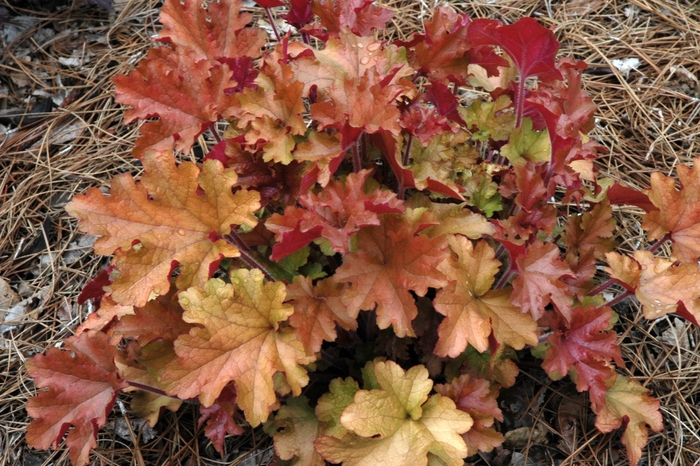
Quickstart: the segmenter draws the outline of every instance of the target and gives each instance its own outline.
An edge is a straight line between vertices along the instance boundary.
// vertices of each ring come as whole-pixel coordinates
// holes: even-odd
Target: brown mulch
[[[68,337],[91,310],[89,304],[80,307],[75,300],[83,285],[107,262],[92,255],[89,238],[83,238],[63,209],[70,197],[92,186],[105,187],[115,174],[140,170],[129,154],[138,129],[121,125],[123,109],[113,102],[111,78],[129,70],[149,46],[149,38],[157,32],[158,0],[115,0],[115,9],[108,12],[84,0],[22,1],[0,0],[0,364],[0,466],[69,465],[66,451],[40,452],[28,448],[22,439],[29,420],[23,407],[35,390],[23,367],[25,360]],[[589,62],[584,84],[599,107],[595,136],[610,152],[598,162],[605,176],[642,188],[649,185],[649,172],[657,170],[670,175],[678,164],[688,164],[700,151],[700,8],[694,0],[483,0],[443,2],[474,17],[486,17],[511,22],[522,16],[533,16],[553,28],[562,44],[560,54]],[[700,465],[700,357],[696,352],[700,330],[671,315],[652,322],[643,319],[637,302],[629,301],[615,308],[620,314],[619,333],[626,367],[619,370],[635,378],[661,400],[665,430],[651,435],[642,462],[655,465]],[[605,435],[596,432],[585,396],[578,395],[570,382],[551,383],[534,373],[523,374],[503,411],[519,404],[527,407],[528,417],[506,447],[468,460],[468,464],[483,465],[565,464],[570,465],[628,465],[618,432]],[[188,405],[175,414],[166,413],[152,432],[128,412],[128,397],[123,397],[111,417],[111,427],[101,431],[93,458],[96,465],[266,464],[271,454],[270,440],[258,429],[227,441],[225,459],[219,457],[198,430],[196,408]],[[385,0],[379,2],[397,11],[390,33],[405,39],[440,1],[434,0]],[[638,209],[620,208],[617,212],[621,249],[632,250],[645,246]]]

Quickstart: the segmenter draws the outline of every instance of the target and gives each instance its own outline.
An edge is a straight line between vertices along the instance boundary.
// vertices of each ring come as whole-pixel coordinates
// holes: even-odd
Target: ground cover
[[[1,12],[3,41],[0,128],[0,203],[0,275],[8,285],[5,317],[2,329],[3,376],[0,388],[1,459],[7,464],[67,464],[66,452],[44,453],[25,449],[22,433],[28,422],[23,406],[34,390],[23,369],[23,361],[69,335],[90,310],[89,305],[78,306],[75,299],[83,284],[105,265],[91,255],[89,242],[80,235],[62,208],[71,196],[92,186],[104,186],[116,173],[139,172],[130,155],[137,128],[120,125],[124,110],[112,101],[111,77],[129,70],[149,45],[149,37],[157,31],[157,2],[120,2],[112,13],[90,4],[55,4],[47,10],[17,8],[8,3]],[[510,22],[522,16],[535,16],[543,25],[556,26],[562,54],[585,60],[592,66],[584,81],[600,111],[595,137],[611,151],[601,162],[601,168],[611,177],[639,187],[649,186],[649,173],[655,169],[671,175],[675,166],[696,156],[695,136],[700,130],[698,103],[699,13],[689,4],[638,1],[628,3],[503,1],[494,3],[450,2],[453,7],[477,17],[491,17]],[[627,372],[661,399],[666,429],[651,437],[644,456],[657,464],[692,464],[699,451],[697,397],[698,359],[695,353],[697,329],[674,317],[647,322],[634,301],[617,306],[622,319],[616,328],[621,339]],[[470,459],[475,464],[550,464],[552,457],[570,464],[625,464],[619,434],[601,435],[593,428],[586,404],[568,382],[551,384],[543,373],[534,370],[521,380],[507,406],[511,419],[508,444],[494,454]],[[96,464],[213,464],[220,459],[198,432],[195,410],[184,409],[176,415],[166,415],[149,442],[144,424],[125,411],[112,415],[113,427],[101,432]],[[265,457],[270,444],[261,431],[248,430],[243,436],[229,439],[227,460]],[[382,3],[398,12],[390,33],[404,38],[434,5],[406,1]],[[640,239],[639,212],[627,207],[616,211],[619,242],[633,250]],[[262,12],[251,7],[259,23],[266,20]],[[135,443],[131,432],[141,435]]]

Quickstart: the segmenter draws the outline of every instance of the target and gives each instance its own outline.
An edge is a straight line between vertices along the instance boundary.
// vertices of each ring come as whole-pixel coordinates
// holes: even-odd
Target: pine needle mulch
[[[112,101],[112,76],[128,71],[149,46],[149,37],[157,32],[158,1],[116,0],[117,10],[108,13],[84,2],[18,2],[0,1],[0,62],[0,409],[0,466],[68,465],[67,451],[38,452],[27,447],[23,440],[28,418],[23,406],[35,390],[23,367],[25,360],[68,337],[91,310],[89,304],[78,306],[76,298],[85,283],[107,263],[91,254],[90,241],[82,236],[62,209],[71,196],[93,186],[106,187],[114,174],[139,171],[129,154],[138,129],[121,125],[123,109]],[[554,26],[562,46],[559,54],[585,60],[591,65],[583,80],[599,109],[594,137],[610,150],[598,163],[605,175],[637,187],[648,187],[650,171],[657,170],[670,175],[678,164],[688,164],[700,151],[700,10],[693,0],[614,0],[476,0],[445,2],[474,17],[489,17],[511,22],[522,16],[535,16],[546,26]],[[620,370],[639,381],[661,400],[665,429],[651,436],[642,461],[649,465],[700,465],[700,356],[696,353],[700,330],[671,315],[653,322],[643,319],[638,304],[632,300],[618,305],[618,330],[626,366]],[[511,431],[507,445],[491,453],[469,458],[468,465],[628,465],[618,433],[602,435],[595,430],[586,395],[579,395],[570,381],[552,383],[536,368],[521,375],[516,389],[500,407],[518,428]],[[165,413],[153,431],[129,413],[128,397],[122,397],[100,437],[92,456],[94,465],[174,465],[267,464],[271,455],[271,443],[260,430],[249,429],[243,436],[228,439],[223,460],[199,432],[196,409],[188,405],[175,414]],[[389,33],[405,39],[439,2],[435,0],[383,0],[383,4],[397,11]],[[645,248],[639,210],[621,207],[616,213],[619,226],[618,239],[624,250]],[[25,5],[69,3],[67,7],[42,10]]]

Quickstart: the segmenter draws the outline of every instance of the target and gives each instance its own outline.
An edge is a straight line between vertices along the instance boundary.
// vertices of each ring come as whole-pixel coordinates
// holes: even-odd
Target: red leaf
[[[109,286],[112,282],[110,275],[115,268],[116,267],[112,264],[105,268],[94,278],[87,283],[84,287],[77,299],[79,305],[83,305],[88,299],[96,299],[96,305],[99,305],[99,300],[107,293],[104,288]]]
[[[273,246],[272,253],[270,257],[273,261],[278,261],[304,247],[313,241],[321,237],[324,228],[320,225],[313,226],[306,230],[302,230],[302,221],[292,216],[294,207],[288,207],[283,217],[291,214],[286,218],[281,218],[269,219],[267,225],[269,229],[276,232],[276,236],[279,237],[278,243]],[[280,234],[281,229],[290,227],[282,222],[289,221],[296,224],[292,230],[287,230]],[[280,222],[274,225],[270,220]],[[279,214],[274,215],[279,217]]]
[[[119,391],[127,386],[126,382],[119,378],[114,361],[116,348],[110,344],[107,335],[99,332],[84,332],[78,337],[72,337],[65,340],[66,351],[53,347],[48,349],[45,355],[38,355],[27,362],[26,367],[36,386],[42,388],[48,387],[49,391],[41,391],[27,402],[27,413],[35,419],[28,425],[26,439],[30,446],[40,449],[56,448],[71,425],[73,426],[66,439],[66,444],[70,450],[70,458],[74,466],[81,466],[87,464],[90,450],[96,446],[97,431],[103,426]]]
[[[624,186],[618,182],[615,182],[607,191],[607,197],[612,205],[632,205],[640,208],[648,213],[659,209],[649,200],[648,195],[641,191]]]
[[[571,374],[579,391],[589,390],[592,403],[601,407],[605,402],[605,394],[608,389],[607,382],[615,374],[614,366],[609,363],[613,360],[622,366],[624,364],[621,358],[620,347],[616,344],[617,334],[612,330],[613,312],[609,307],[579,306],[571,310],[572,317],[567,329],[565,322],[554,322],[555,332],[547,338],[551,346],[542,365],[553,380],[559,380],[567,374]]]
[[[551,30],[540,25],[534,18],[525,17],[510,25],[502,25],[491,20],[483,19],[474,20],[469,26],[468,31],[469,42],[475,45],[496,45],[502,48],[511,58],[517,67],[522,81],[530,77],[537,76],[540,80],[564,79],[554,63],[559,44]]]
[[[256,89],[258,85],[254,83],[259,73],[255,68],[255,64],[252,58],[247,56],[233,58],[227,57],[218,58],[217,61],[228,65],[229,69],[233,71],[232,79],[236,84],[236,85],[225,90],[226,95],[236,92],[241,92],[246,88]]]
[[[528,101],[537,103],[545,107],[556,116],[556,132],[562,136],[567,137],[579,138],[580,133],[587,133],[594,128],[594,115],[597,108],[588,93],[581,88],[581,72],[587,68],[587,64],[581,61],[577,61],[564,57],[559,60],[558,68],[565,76],[565,81],[554,81],[550,83],[540,83],[537,90],[528,96]]]
[[[314,15],[312,11],[312,0],[289,0],[289,13],[280,15],[283,18],[291,25],[298,29],[302,29],[305,25],[310,23],[314,19]]]
[[[281,6],[284,6],[284,2],[280,0],[254,0],[257,4],[264,8],[269,8]]]
[[[459,104],[457,98],[451,90],[445,85],[438,81],[431,81],[431,85],[426,91],[426,96],[429,101],[434,104],[439,114],[448,118],[453,121],[462,125],[467,125],[457,111]]]
[[[432,80],[443,80],[447,79],[461,83],[465,83],[468,76],[468,69],[469,61],[466,56],[470,47],[467,37],[467,25],[469,21],[466,15],[456,13],[452,8],[439,7],[433,15],[432,19],[424,21],[425,34],[416,34],[411,41],[406,43],[399,42],[396,44],[409,46],[407,51],[409,62],[418,72],[428,75]]]
[[[335,252],[345,253],[349,251],[349,238],[363,227],[380,224],[378,215],[391,212],[399,213],[404,211],[403,202],[397,198],[395,193],[379,188],[366,195],[363,188],[371,172],[367,169],[358,173],[349,175],[344,182],[332,181],[318,194],[306,194],[299,197],[299,203],[303,208],[292,206],[287,207],[283,215],[275,214],[267,220],[266,226],[275,233],[278,242],[273,249],[272,260],[278,260],[303,247],[311,241],[319,237],[327,239]]]
[[[206,422],[204,431],[206,436],[211,439],[212,444],[219,453],[224,454],[223,446],[226,435],[242,435],[243,429],[234,420],[234,416],[236,412],[236,391],[233,384],[228,384],[222,391],[218,397],[211,406],[207,407],[200,405],[200,413],[199,426]]]

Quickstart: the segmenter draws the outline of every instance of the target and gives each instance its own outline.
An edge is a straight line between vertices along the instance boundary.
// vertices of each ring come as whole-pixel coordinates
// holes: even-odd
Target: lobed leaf
[[[455,357],[462,353],[469,343],[481,353],[489,349],[489,338],[492,333],[496,341],[501,344],[506,344],[516,349],[522,349],[526,344],[537,345],[537,324],[530,315],[524,313],[510,302],[511,289],[491,290],[495,277],[501,264],[495,257],[495,251],[484,241],[478,241],[475,248],[467,238],[461,236],[453,236],[448,239],[451,247],[459,259],[444,263],[441,269],[451,281],[449,286],[439,291],[434,300],[435,309],[446,317],[439,326],[438,331],[439,338],[435,350],[436,355]]]
[[[175,350],[179,358],[166,367],[160,384],[171,394],[185,399],[198,396],[204,407],[211,406],[228,383],[234,381],[239,405],[251,426],[256,426],[268,419],[269,412],[277,407],[277,399],[273,384],[273,376],[280,371],[296,397],[309,380],[303,365],[314,361],[316,356],[308,356],[294,329],[280,325],[293,313],[293,307],[283,304],[286,293],[284,283],[264,283],[263,273],[258,268],[250,271],[241,269],[230,272],[231,285],[219,279],[210,279],[203,288],[191,288],[180,294],[180,303],[185,310],[183,317],[186,322],[202,325],[175,340]]]
[[[260,56],[262,47],[267,43],[267,36],[262,29],[245,27],[254,19],[251,13],[241,13],[242,0],[234,0],[202,3],[196,0],[186,0],[182,2],[175,0],[167,0],[163,6],[159,19],[163,27],[155,39],[173,45],[180,54],[188,50],[195,52],[196,61],[226,57],[232,58],[244,56],[255,58]]]
[[[297,329],[299,339],[310,355],[320,351],[323,341],[334,341],[337,335],[336,330],[336,324],[347,330],[357,330],[357,312],[353,312],[342,302],[343,286],[336,283],[330,278],[325,279],[320,281],[314,286],[308,277],[296,276],[293,283],[287,287],[287,297],[294,307],[294,311],[289,320],[291,326]]]
[[[380,214],[393,212],[400,213],[406,211],[402,201],[397,198],[395,193],[382,189],[376,189],[370,193],[365,193],[363,189],[371,172],[367,170],[363,170],[358,173],[352,173],[343,181],[331,181],[321,192],[300,195],[298,202],[302,207],[288,206],[282,215],[274,214],[266,222],[267,228],[275,233],[277,243],[273,248],[271,259],[278,260],[318,238],[328,239],[332,251],[342,253],[350,252],[350,237],[358,232],[363,227],[380,224]]]
[[[377,5],[372,1],[364,0],[347,0],[339,2],[332,0],[313,0],[312,10],[320,19],[322,24],[329,35],[335,36],[343,33],[346,28],[359,36],[370,36],[375,29],[382,30],[387,22],[393,18],[394,13],[390,10]]]
[[[661,402],[648,396],[648,390],[635,381],[623,376],[617,376],[615,383],[608,390],[605,395],[605,404],[597,408],[596,426],[601,432],[606,433],[621,427],[624,420],[626,425],[622,438],[622,442],[627,448],[627,454],[631,464],[635,466],[639,463],[642,454],[641,449],[646,444],[648,437],[647,424],[654,432],[659,432],[663,427],[662,417],[659,410]]]
[[[231,188],[238,181],[235,172],[223,168],[219,161],[206,161],[201,169],[189,161],[176,166],[172,154],[167,152],[146,154],[143,161],[145,172],[138,184],[127,174],[115,177],[111,184],[111,194],[107,197],[96,188],[90,189],[86,195],[76,196],[66,207],[68,213],[77,218],[82,231],[101,236],[94,244],[96,254],[107,255],[115,253],[114,263],[120,273],[112,283],[112,296],[118,304],[143,306],[152,295],[166,294],[170,287],[169,276],[176,264],[180,264],[181,272],[175,283],[179,289],[194,285],[203,285],[222,258],[240,256],[240,251],[220,237],[230,233],[232,225],[256,226],[258,220],[252,215],[260,206],[259,193],[240,190],[233,194]]]
[[[543,314],[546,306],[552,301],[567,320],[571,319],[572,296],[568,286],[561,278],[573,276],[573,272],[560,258],[560,251],[556,244],[538,242],[526,249],[525,254],[515,259],[519,276],[513,282],[513,288],[512,303],[520,307],[523,312],[529,312],[537,321]]]
[[[657,172],[651,174],[651,188],[648,193],[649,199],[657,209],[647,213],[644,218],[642,226],[649,234],[649,239],[654,240],[661,238],[668,233],[673,244],[674,255],[684,263],[695,264],[700,256],[700,188],[700,167],[699,159],[695,159],[693,168],[682,165],[677,166],[677,174],[681,185],[680,190],[676,189],[676,180]]]
[[[230,115],[238,103],[235,94],[226,91],[236,86],[236,82],[232,81],[233,71],[228,65],[211,60],[196,61],[197,56],[194,51],[176,52],[165,47],[149,49],[148,56],[128,76],[120,75],[114,78],[116,88],[115,101],[132,107],[124,115],[125,123],[156,117],[157,121],[148,121],[141,126],[141,133],[132,154],[140,160],[148,150],[168,150],[189,151],[197,137],[213,123]]]
[[[503,421],[503,415],[497,404],[498,388],[493,389],[487,380],[464,374],[457,379],[453,380],[451,384],[436,385],[435,389],[438,393],[451,399],[455,402],[457,408],[469,414],[472,418],[474,423],[470,430],[462,434],[468,449],[468,456],[474,455],[480,451],[489,452],[504,442],[504,436],[492,428],[495,419]]]
[[[360,390],[355,395],[354,402],[344,409],[341,418],[342,425],[351,432],[340,439],[328,436],[322,437],[315,442],[316,449],[326,460],[348,466],[369,464],[404,465],[427,465],[429,454],[435,455],[446,464],[456,466],[462,464],[467,452],[466,446],[460,434],[469,430],[473,423],[469,415],[456,409],[453,401],[440,395],[428,396],[433,384],[428,377],[428,371],[422,366],[416,366],[404,372],[395,362],[374,362],[374,370],[380,389]]]
[[[316,417],[314,410],[309,407],[307,398],[303,396],[288,399],[285,406],[281,407],[275,416],[273,425],[275,429],[281,429],[274,433],[274,441],[275,451],[282,460],[292,460],[292,466],[325,466],[325,461],[314,448],[314,442],[323,430],[323,426]]]
[[[200,418],[197,424],[201,427],[206,422],[204,431],[206,436],[211,439],[213,445],[220,454],[224,454],[224,443],[226,435],[241,435],[243,431],[242,427],[236,423],[233,417],[236,411],[236,392],[233,386],[228,384],[210,407],[200,406]]]
[[[406,216],[398,214],[388,214],[383,217],[381,225],[363,228],[357,235],[357,251],[344,255],[344,264],[335,271],[334,280],[339,283],[351,283],[344,293],[343,302],[351,309],[373,310],[376,304],[377,324],[381,329],[391,326],[398,337],[411,336],[415,335],[411,322],[417,315],[418,311],[414,299],[409,290],[423,297],[430,287],[441,288],[447,284],[446,276],[436,268],[447,256],[445,237],[430,238],[424,235],[417,235],[420,225],[416,225]]]
[[[118,376],[114,360],[116,347],[110,344],[107,335],[101,332],[87,331],[76,337],[67,338],[64,342],[66,351],[53,347],[48,349],[45,355],[37,355],[26,363],[27,372],[38,388],[48,388],[48,391],[41,391],[27,402],[27,412],[34,420],[28,425],[26,439],[30,446],[41,449],[56,448],[66,432],[73,426],[66,438],[66,444],[70,451],[70,458],[73,466],[82,466],[89,463],[89,451],[97,446],[96,438],[98,430],[105,424],[119,391],[127,387],[127,383]]]
[[[615,318],[610,307],[578,306],[572,309],[572,317],[568,325],[552,325],[556,329],[548,338],[550,346],[542,366],[553,380],[558,380],[569,374],[575,382],[579,391],[589,390],[592,403],[599,406],[603,404],[608,387],[608,383],[615,375],[614,367],[609,363],[614,360],[618,365],[623,365],[616,332],[611,329]]]

